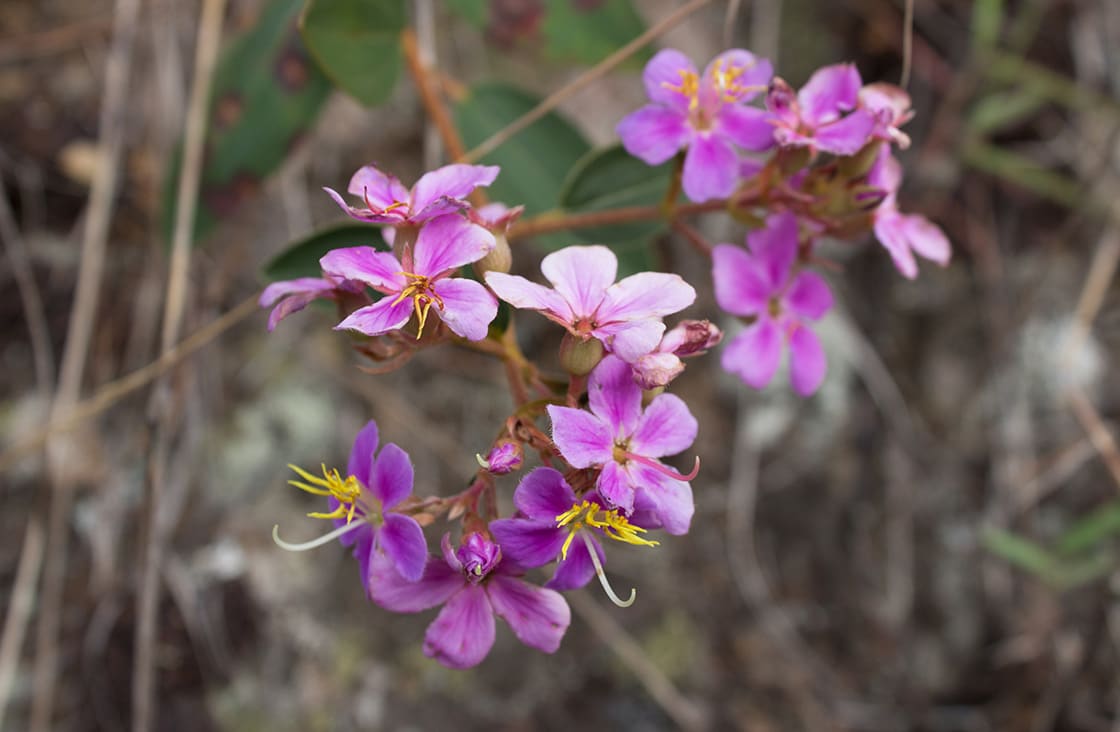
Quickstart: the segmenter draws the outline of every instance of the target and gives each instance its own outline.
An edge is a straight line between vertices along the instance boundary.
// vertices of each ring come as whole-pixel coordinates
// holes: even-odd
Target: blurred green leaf
[[[1008,182],[1030,190],[1040,196],[1072,208],[1076,207],[1082,200],[1081,189],[1077,182],[1068,176],[1044,167],[1029,158],[987,142],[975,141],[964,146],[963,157],[966,164],[1004,179]]]
[[[594,65],[645,31],[645,26],[630,0],[549,0],[542,25],[545,53],[550,59]],[[630,57],[629,64],[644,64],[651,55],[647,48]]]
[[[266,4],[256,25],[233,41],[221,56],[215,71],[203,171],[194,230],[195,241],[209,233],[215,223],[255,196],[265,177],[283,162],[302,133],[313,123],[332,87],[306,55],[294,25],[301,0],[272,0]],[[175,199],[181,161],[181,148],[175,155],[164,182],[163,229],[168,243],[174,219]]]
[[[304,41],[318,65],[336,85],[364,104],[370,106],[384,102],[393,91],[401,66],[400,33],[407,24],[407,5],[405,0],[309,0],[299,21]]]
[[[989,134],[1014,125],[1024,122],[1048,102],[1046,95],[1040,94],[1036,88],[1028,87],[1002,92],[993,92],[981,98],[974,107],[969,117],[969,126],[974,133],[980,135]]]
[[[320,230],[294,243],[267,263],[262,271],[268,281],[288,280],[303,277],[319,277],[321,273],[319,261],[322,256],[333,249],[358,246],[370,246],[382,251],[388,251],[389,247],[384,241],[379,227],[370,225],[348,222]]]
[[[1078,521],[1063,534],[1058,543],[1058,550],[1065,554],[1074,554],[1095,549],[1107,540],[1120,535],[1120,499],[1111,501]]]
[[[994,81],[1030,87],[1032,93],[1072,109],[1107,114],[1115,119],[1120,117],[1120,102],[1113,98],[1099,93],[1067,76],[1013,54],[994,50],[983,70],[986,77]]]
[[[570,169],[589,149],[588,143],[570,123],[556,113],[549,113],[505,142],[480,162],[501,166],[501,173],[489,190],[490,196],[511,206],[524,205],[528,215],[555,209],[559,204],[562,182]],[[536,106],[540,99],[509,85],[496,83],[473,86],[466,97],[459,101],[454,110],[455,123],[468,149],[477,145]]]
[[[995,46],[999,39],[1004,13],[1004,5],[1003,0],[974,0],[972,11],[971,27],[974,46],[981,48],[990,48]]]
[[[1002,529],[989,528],[982,533],[982,542],[988,550],[1015,566],[1028,572],[1058,590],[1068,590],[1110,574],[1116,567],[1115,557],[1108,553],[1098,552],[1076,556],[1061,557],[1034,542]]]
[[[672,163],[652,167],[632,156],[619,144],[593,150],[576,163],[565,180],[560,195],[560,205],[566,212],[577,213],[600,211],[625,207],[658,205],[665,195],[670,183]],[[666,229],[664,220],[653,220],[574,230],[572,234],[586,241],[617,243],[646,240]]]

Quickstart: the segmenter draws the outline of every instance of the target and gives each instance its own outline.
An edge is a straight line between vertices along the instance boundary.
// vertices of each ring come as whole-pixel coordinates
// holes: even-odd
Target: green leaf
[[[1094,549],[1107,540],[1120,535],[1120,499],[1109,502],[1079,520],[1063,534],[1058,543],[1058,550],[1065,554],[1074,554]]]
[[[548,0],[546,13],[542,26],[545,53],[550,59],[592,65],[600,61],[645,31],[645,25],[629,0],[608,0],[597,2],[574,2],[570,0]],[[645,63],[651,55],[647,48],[631,57],[629,63],[640,65]]]
[[[577,129],[557,113],[549,113],[509,139],[480,162],[501,166],[501,173],[489,190],[490,197],[511,206],[524,205],[528,215],[555,209],[559,204],[562,182],[568,172],[589,149],[589,145]],[[474,147],[536,106],[540,99],[509,85],[488,82],[472,87],[467,96],[458,102],[454,110],[455,123],[467,148]]]
[[[1029,572],[1041,579],[1049,581],[1053,579],[1055,570],[1058,564],[1058,559],[1043,547],[1029,540],[1002,529],[988,528],[982,533],[982,542],[987,549],[1011,564]]]
[[[301,240],[295,242],[265,265],[263,272],[266,279],[270,281],[288,280],[303,277],[320,277],[319,259],[333,249],[358,246],[371,246],[381,251],[388,251],[389,248],[382,237],[380,227],[348,222],[320,230]]]
[[[976,135],[989,134],[1025,121],[1047,103],[1047,97],[1031,87],[1008,91],[991,93],[979,100],[969,116],[969,126]]]
[[[388,99],[395,85],[401,66],[400,33],[407,24],[407,5],[405,0],[309,0],[300,19],[300,27],[304,41],[319,66],[336,85],[367,106],[379,104]]]
[[[593,150],[576,163],[565,180],[560,195],[560,205],[568,213],[582,213],[636,206],[654,206],[661,203],[670,185],[673,165],[668,163],[652,167],[627,153],[622,146],[617,145]],[[616,243],[647,240],[665,230],[665,220],[652,220],[573,230],[573,234],[585,241]]]
[[[1045,167],[1024,156],[987,142],[974,141],[963,148],[963,160],[970,166],[999,177],[1012,184],[1029,190],[1046,199],[1074,208],[1082,202],[1083,195],[1079,184],[1068,176]]]
[[[981,48],[991,48],[998,42],[1004,13],[1004,5],[1003,0],[976,0],[973,5],[971,27],[974,45]]]
[[[301,0],[271,0],[264,8],[256,25],[233,41],[219,59],[213,83],[210,117],[194,232],[195,242],[206,235],[220,218],[224,218],[256,194],[265,177],[281,164],[300,136],[313,123],[330,91],[330,85],[306,55],[294,26]],[[164,182],[163,231],[170,242],[182,149],[176,153]]]

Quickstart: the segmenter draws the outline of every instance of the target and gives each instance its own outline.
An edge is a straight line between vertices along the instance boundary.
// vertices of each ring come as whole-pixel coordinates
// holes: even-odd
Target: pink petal
[[[322,297],[329,298],[333,297],[333,289],[322,292],[311,292],[305,291],[287,296],[273,308],[269,315],[267,326],[269,332],[273,332],[280,322],[290,315],[303,309],[313,301]],[[267,287],[265,292],[262,296],[262,301],[268,292]]]
[[[632,434],[637,425],[641,412],[641,388],[634,382],[631,367],[619,357],[606,356],[591,373],[588,388],[589,405],[592,413],[608,426],[611,438],[626,437]]]
[[[483,586],[468,585],[451,597],[425,633],[424,654],[450,668],[463,669],[477,665],[486,657],[495,640],[495,623],[492,609]]]
[[[577,537],[570,546],[567,557],[558,562],[553,576],[544,586],[559,591],[566,591],[580,588],[586,585],[595,575],[595,569],[586,546],[581,538]],[[598,540],[591,538],[591,543],[599,557],[601,564],[605,564],[605,554]]]
[[[582,410],[551,405],[547,409],[552,422],[553,432],[553,439],[562,456],[573,468],[588,468],[611,460],[613,440],[607,425],[595,416]]]
[[[361,246],[331,250],[320,259],[320,266],[326,274],[339,279],[361,281],[382,292],[393,291],[399,292],[406,284],[406,279],[401,275],[402,265],[391,253],[377,251],[371,247]]]
[[[712,271],[716,301],[720,308],[731,314],[743,316],[752,315],[765,311],[774,289],[761,271],[759,262],[741,247],[727,244],[721,244],[714,247],[712,254]]]
[[[683,310],[696,300],[695,289],[678,275],[658,272],[641,272],[625,278],[607,288],[605,296],[596,313],[596,320],[601,323],[616,321],[637,320],[662,317]]]
[[[816,71],[798,93],[802,119],[814,126],[828,123],[838,118],[841,112],[855,108],[858,102],[858,95],[863,82],[854,64],[844,63],[824,67]]]
[[[790,339],[790,378],[795,391],[803,397],[811,396],[822,383],[827,370],[827,360],[823,349],[815,333],[807,327],[802,325],[795,328]]]
[[[420,581],[412,582],[404,579],[397,570],[392,560],[376,551],[370,561],[368,591],[372,601],[393,612],[411,613],[421,611],[443,603],[464,586],[465,581],[460,573],[448,565],[442,558],[433,556],[428,558]]]
[[[617,126],[617,132],[625,149],[630,154],[650,165],[658,165],[670,159],[688,142],[691,132],[685,113],[662,106],[648,105],[624,117]]]
[[[628,363],[632,363],[656,349],[665,330],[665,324],[659,319],[646,319],[633,321],[607,324],[593,330],[592,334],[604,343],[608,351]]]
[[[772,116],[764,110],[740,105],[730,104],[724,106],[717,114],[713,126],[716,133],[724,136],[740,147],[757,152],[766,150],[773,146],[775,126],[771,123]]]
[[[656,458],[677,454],[689,448],[695,442],[699,424],[682,399],[675,395],[663,393],[653,399],[642,415],[630,443],[630,452],[642,456]]]
[[[687,112],[690,98],[675,90],[681,86],[683,71],[687,74],[697,74],[697,69],[690,59],[683,53],[674,49],[663,49],[653,56],[643,71],[643,80],[648,98],[655,103],[663,104],[679,112]]]
[[[371,471],[374,461],[374,455],[379,445],[379,434],[377,425],[375,421],[371,420],[358,432],[349,456],[347,471],[349,475],[356,477],[363,485],[369,486],[371,481]]]
[[[514,493],[514,503],[518,510],[530,518],[555,521],[555,517],[571,509],[577,501],[573,490],[564,479],[560,472],[551,468],[541,467],[533,470],[523,478]]]
[[[369,336],[379,335],[402,328],[410,319],[413,311],[413,301],[407,298],[399,302],[395,302],[397,298],[391,293],[372,305],[356,310],[334,328],[336,330],[354,330]]]
[[[495,247],[496,243],[493,234],[483,227],[469,222],[457,214],[449,214],[430,220],[420,229],[413,253],[415,274],[434,277],[481,259]]]
[[[773,320],[764,315],[761,319],[743,331],[725,347],[721,356],[721,364],[724,369],[739,376],[747,384],[757,389],[765,387],[772,379],[780,363],[782,350],[782,335]]]
[[[714,73],[717,69],[722,69],[725,73],[735,68],[742,69],[742,73],[734,79],[734,84],[743,90],[731,93],[726,91],[724,93],[733,98],[737,102],[746,102],[764,92],[773,75],[772,66],[769,60],[757,57],[750,52],[742,49],[730,49],[720,54],[708,64],[703,75],[703,82],[711,87]]]
[[[899,272],[909,279],[915,279],[918,273],[917,263],[910,248],[910,243],[905,231],[903,216],[895,211],[887,211],[876,216],[874,226],[875,235],[882,245],[886,248]]]
[[[677,355],[671,352],[653,352],[640,357],[632,363],[635,378],[638,384],[644,389],[651,389],[666,386],[684,370],[685,365]]]
[[[918,254],[942,266],[946,266],[951,258],[951,246],[947,238],[942,230],[923,216],[911,214],[903,216],[903,226],[911,247]]]
[[[647,466],[631,462],[628,468],[642,498],[638,504],[652,509],[667,532],[673,535],[682,535],[687,533],[695,510],[692,491],[689,483],[673,479]]]
[[[451,164],[425,174],[413,186],[411,199],[412,203],[413,219],[423,220],[425,208],[442,198],[457,199],[465,199],[478,187],[491,185],[501,169],[497,166]]]
[[[771,215],[767,218],[766,228],[748,233],[747,240],[751,251],[764,266],[772,291],[785,287],[792,266],[798,254],[799,242],[798,223],[795,215],[787,211]]]
[[[380,501],[384,509],[393,508],[412,493],[414,478],[413,466],[407,453],[394,443],[387,443],[374,463],[372,474],[369,481],[365,483],[375,498]]]
[[[605,463],[597,481],[596,486],[599,493],[610,508],[617,508],[627,515],[633,511],[636,489],[629,473],[618,463],[612,459]]]
[[[332,291],[335,287],[332,281],[321,278],[299,278],[291,280],[274,282],[266,287],[259,298],[258,302],[261,307],[269,307],[276,303],[280,298],[295,294],[306,293],[319,293]]]
[[[410,199],[409,192],[396,177],[382,172],[374,166],[370,165],[361,167],[352,177],[348,186],[348,193],[362,200],[366,200],[374,206],[380,209],[384,209],[396,203],[407,203]]]
[[[783,298],[783,302],[792,312],[801,317],[816,320],[822,317],[833,306],[833,298],[830,290],[824,279],[814,272],[804,271],[797,276],[789,290]]]
[[[557,528],[553,519],[551,523],[521,518],[494,520],[488,526],[495,539],[501,546],[503,554],[503,561],[512,561],[526,568],[541,566],[554,560],[560,553],[568,532],[564,529]]]
[[[552,590],[536,587],[513,577],[497,575],[490,580],[486,587],[494,613],[507,622],[519,640],[524,644],[547,653],[556,652],[570,623],[570,609],[560,594]]]
[[[542,259],[541,270],[544,275],[567,302],[576,317],[588,317],[595,313],[609,286],[614,282],[617,271],[617,258],[611,250],[603,246],[570,246],[550,254]]]
[[[692,141],[686,154],[682,177],[682,186],[685,193],[690,200],[698,203],[717,198],[727,197],[734,191],[738,183],[738,155],[728,142],[722,137],[711,132],[697,135]]]
[[[532,282],[523,277],[495,272],[487,272],[485,278],[487,285],[503,300],[518,308],[545,311],[568,323],[573,320],[571,309],[563,298],[557,291]]]
[[[414,582],[420,580],[423,574],[428,553],[423,531],[415,519],[395,513],[386,513],[384,517],[384,523],[379,530],[375,530],[376,540],[381,548],[404,579]]]
[[[483,340],[487,337],[488,327],[495,317],[498,309],[497,300],[481,283],[464,278],[452,278],[438,281],[433,287],[434,292],[443,300],[443,308],[434,305],[433,309],[452,331],[463,337],[473,341]]]
[[[814,144],[818,149],[838,155],[852,155],[859,151],[870,139],[875,125],[875,121],[871,114],[861,109],[853,112],[841,120],[817,128],[813,136]]]

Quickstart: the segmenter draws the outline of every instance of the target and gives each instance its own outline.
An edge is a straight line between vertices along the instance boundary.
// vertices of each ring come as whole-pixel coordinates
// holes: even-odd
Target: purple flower
[[[796,95],[790,86],[780,78],[773,78],[766,99],[766,104],[773,117],[776,126],[775,137],[782,147],[808,147],[812,150],[821,150],[838,155],[851,155],[857,152],[869,141],[876,124],[876,119],[869,110],[857,108],[862,81],[854,64],[838,64],[818,69]]]
[[[410,613],[418,612],[443,604],[443,608],[425,634],[424,654],[451,668],[461,669],[475,666],[485,658],[495,641],[495,614],[504,619],[523,643],[547,653],[556,651],[570,622],[570,610],[560,593],[528,584],[517,576],[522,570],[516,565],[503,559],[500,547],[481,533],[472,533],[465,537],[459,549],[454,551],[446,534],[441,543],[443,557],[430,557],[418,582],[410,583],[401,578],[384,559],[375,557],[371,567],[371,598],[390,611]]]
[[[585,586],[604,564],[604,553],[597,535],[636,545],[654,546],[659,543],[640,537],[647,529],[620,515],[618,510],[604,507],[602,499],[593,491],[579,499],[559,471],[541,466],[526,475],[515,491],[514,500],[520,516],[491,522],[490,528],[508,556],[522,566],[535,568],[560,558],[555,574],[545,586],[557,590],[570,590]],[[578,534],[582,541],[573,541]]]
[[[670,160],[681,148],[687,148],[682,177],[683,190],[690,199],[697,202],[729,196],[739,183],[737,147],[760,152],[773,146],[773,129],[764,110],[744,105],[764,90],[772,75],[771,63],[742,49],[732,49],[717,56],[700,76],[689,58],[678,50],[664,49],[656,54],[645,67],[643,78],[648,96],[652,103],[630,114],[619,123],[617,131],[627,151],[652,166]]]
[[[348,188],[350,195],[363,199],[365,208],[349,206],[340,194],[330,188],[324,188],[346,213],[357,220],[396,226],[403,224],[418,225],[436,217],[468,208],[469,204],[466,199],[476,187],[490,185],[499,173],[500,167],[453,164],[427,173],[420,178],[409,192],[396,177],[386,174],[373,165],[363,166],[351,178]]]
[[[519,443],[509,440],[503,440],[493,447],[485,460],[477,456],[480,465],[494,475],[504,475],[520,468],[523,461],[523,449]]]
[[[555,289],[545,288],[522,277],[494,272],[486,273],[486,282],[498,296],[516,307],[537,310],[582,340],[596,338],[609,350],[629,363],[656,348],[665,328],[662,317],[682,310],[695,300],[695,290],[676,274],[645,272],[632,275],[616,283],[617,258],[609,248],[597,245],[568,247],[546,256],[541,262],[541,270]]]
[[[327,253],[319,262],[328,276],[362,282],[386,296],[373,304],[355,311],[335,328],[350,329],[372,336],[402,328],[416,314],[419,325],[417,339],[422,334],[429,312],[434,304],[436,314],[457,334],[470,340],[480,340],[486,337],[489,324],[497,314],[497,302],[481,283],[453,276],[459,267],[483,258],[496,244],[493,235],[483,227],[473,224],[455,213],[430,220],[420,230],[413,249],[405,248],[402,261],[392,254],[365,247],[337,249]]]
[[[713,275],[716,299],[721,308],[734,315],[755,317],[755,321],[731,341],[723,351],[721,362],[724,369],[737,375],[753,388],[762,388],[770,382],[780,363],[784,344],[788,341],[790,352],[790,374],[793,387],[802,396],[809,396],[820,386],[827,369],[827,361],[819,339],[805,322],[818,320],[832,307],[833,297],[825,281],[813,272],[801,271],[790,277],[798,254],[798,225],[794,214],[786,212],[769,216],[766,228],[748,235],[749,252],[740,247],[722,243],[713,249]]]
[[[722,342],[723,332],[707,320],[684,320],[666,334],[654,351],[636,360],[633,365],[635,381],[644,389],[652,389],[665,386],[685,369],[682,358],[700,355]]]
[[[858,94],[860,107],[869,111],[875,119],[875,126],[872,133],[875,138],[889,142],[895,142],[902,150],[910,146],[910,137],[898,129],[914,117],[909,94],[903,88],[884,82],[877,82],[863,87]]]
[[[321,278],[300,278],[272,283],[265,288],[258,301],[261,307],[273,307],[268,319],[268,329],[271,333],[282,319],[303,309],[311,302],[317,299],[327,299],[336,300],[344,294],[359,294],[363,291],[360,283],[325,276]]]
[[[900,213],[897,206],[897,193],[902,177],[902,167],[891,155],[889,145],[883,145],[878,158],[868,175],[868,183],[886,192],[886,196],[873,215],[875,236],[889,252],[898,271],[909,279],[916,278],[918,271],[914,253],[945,267],[951,259],[951,245],[942,230],[923,216]]]
[[[691,446],[697,434],[697,422],[681,399],[673,394],[660,394],[642,411],[642,389],[634,381],[631,367],[617,357],[606,357],[591,374],[589,384],[590,411],[557,406],[548,406],[553,429],[553,439],[563,458],[574,468],[601,468],[596,489],[609,508],[616,508],[629,517],[636,510],[651,510],[669,533],[677,535],[687,533],[694,508],[689,482],[696,474],[683,476],[661,463],[657,458],[677,454]]]
[[[407,454],[394,443],[386,444],[377,456],[379,437],[377,424],[371,420],[357,435],[350,454],[345,479],[337,469],[329,470],[324,466],[322,478],[294,466],[289,466],[303,479],[288,481],[292,485],[312,494],[328,497],[330,512],[308,514],[315,518],[332,519],[337,527],[328,537],[338,537],[343,546],[354,546],[354,556],[359,560],[362,583],[369,589],[371,561],[382,554],[387,565],[404,580],[415,581],[421,577],[427,556],[427,547],[421,527],[414,518],[392,511],[413,493],[413,467]],[[311,542],[301,547],[278,541],[285,548],[303,549],[317,546],[320,542]]]

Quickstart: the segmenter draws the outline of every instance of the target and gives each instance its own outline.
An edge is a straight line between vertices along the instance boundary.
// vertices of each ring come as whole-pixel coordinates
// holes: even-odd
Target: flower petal
[[[684,310],[696,300],[695,289],[678,275],[659,272],[641,272],[625,278],[607,288],[605,296],[596,313],[598,323],[658,318]]]
[[[699,203],[713,199],[726,197],[733,193],[739,181],[738,176],[739,157],[730,143],[721,136],[710,132],[698,135],[692,140],[685,157],[682,178],[682,186],[685,193],[691,201]]]
[[[675,49],[663,49],[653,56],[643,71],[643,81],[648,98],[655,103],[663,104],[679,112],[687,112],[690,98],[679,90],[685,74],[697,75],[697,69],[691,60],[683,53]]]
[[[772,292],[785,286],[792,266],[797,256],[799,236],[796,216],[788,211],[768,216],[765,229],[753,231],[748,234],[747,241],[751,251],[763,265]]]
[[[325,273],[333,277],[363,282],[382,292],[393,291],[399,292],[406,284],[406,279],[400,273],[403,267],[396,257],[387,252],[379,252],[372,247],[360,246],[331,250],[320,259],[320,266]]]
[[[385,209],[396,203],[407,203],[410,199],[409,191],[396,177],[383,172],[373,165],[367,165],[359,169],[352,177],[348,186],[348,192],[352,195],[366,201],[379,209]]]
[[[838,118],[842,112],[856,107],[862,82],[856,66],[850,63],[842,63],[824,67],[816,71],[798,93],[802,119],[813,126],[825,124]]]
[[[541,262],[541,271],[568,304],[576,317],[590,317],[600,304],[608,287],[615,281],[617,270],[617,256],[605,246],[570,246],[547,255]]]
[[[653,399],[642,415],[630,443],[630,452],[638,455],[655,458],[677,454],[689,448],[695,442],[699,424],[682,399],[675,395],[664,393]]]
[[[597,490],[609,508],[617,508],[628,516],[634,509],[635,494],[636,488],[630,474],[617,462],[612,459],[604,464],[596,484]]]
[[[718,305],[727,312],[739,316],[754,315],[766,310],[773,288],[768,281],[768,277],[763,273],[759,262],[741,247],[728,244],[721,244],[714,247],[712,254],[712,271],[715,295]]]
[[[650,165],[658,165],[670,159],[683,147],[688,143],[691,133],[686,113],[662,106],[649,105],[639,109],[623,118],[617,126],[617,132],[626,151],[631,155]]]
[[[487,285],[503,300],[518,308],[536,310],[548,312],[565,321],[569,322],[573,320],[571,308],[557,291],[532,282],[523,277],[495,272],[487,272],[485,278]]]
[[[423,220],[424,211],[428,206],[442,198],[455,199],[465,199],[478,187],[492,184],[501,169],[497,166],[453,164],[425,173],[413,186],[411,198],[413,216],[414,220]]]
[[[387,443],[374,463],[371,479],[365,484],[384,509],[389,509],[397,505],[412,493],[414,478],[413,466],[407,453],[394,443]]]
[[[333,298],[333,288],[316,292],[306,290],[285,296],[270,312],[267,325],[268,332],[272,332],[283,319],[290,315],[303,309],[315,299],[324,298]],[[267,287],[261,298],[263,301],[266,295],[270,295]]]
[[[391,293],[372,305],[356,310],[334,328],[336,330],[354,330],[370,336],[380,335],[390,331],[400,329],[411,319],[413,305],[412,300],[407,298],[398,303]]]
[[[774,126],[771,122],[772,116],[763,109],[734,104],[723,105],[713,121],[713,129],[740,147],[751,151],[760,152],[768,149],[774,145]]]
[[[780,363],[782,350],[782,335],[772,318],[764,317],[744,330],[725,347],[721,356],[721,365],[725,370],[737,375],[747,384],[757,389],[765,387],[772,379]]]
[[[819,275],[813,272],[803,271],[795,279],[792,285],[785,295],[783,301],[790,311],[803,318],[814,320],[821,318],[833,306],[833,296],[825,280]]]
[[[415,274],[434,277],[482,258],[496,246],[494,235],[483,227],[471,223],[456,213],[433,218],[421,228],[414,249],[414,260]]]
[[[507,576],[493,576],[486,587],[494,613],[507,622],[518,639],[524,644],[547,653],[552,653],[557,650],[571,620],[570,608],[560,594],[554,591],[531,585],[522,580]]]
[[[395,513],[384,514],[384,523],[380,529],[375,531],[376,540],[385,554],[391,561],[404,579],[414,582],[421,580],[428,555],[427,546],[422,529],[414,518]]]
[[[531,471],[521,481],[514,492],[514,503],[519,511],[532,519],[544,520],[554,523],[557,516],[569,510],[577,501],[575,494],[560,472],[552,468],[540,467]]]
[[[562,456],[573,468],[588,468],[611,460],[613,442],[608,425],[591,413],[577,409],[550,405],[547,409],[552,422],[553,432],[553,439]]]
[[[504,560],[510,560],[526,568],[537,567],[551,562],[560,554],[562,546],[568,534],[567,530],[557,528],[554,521],[550,524],[535,520],[514,518],[494,520],[488,526],[501,547]]]
[[[371,419],[358,433],[355,438],[349,457],[347,471],[348,475],[354,476],[364,485],[369,486],[371,479],[371,471],[374,461],[374,457],[379,444],[379,433],[377,423]]]
[[[794,329],[790,339],[790,376],[793,387],[798,394],[807,397],[814,393],[822,383],[827,370],[827,360],[819,339],[811,329],[802,325]]]
[[[582,539],[577,537],[573,542],[566,558],[558,562],[554,575],[544,586],[554,590],[563,591],[577,589],[586,585],[595,575],[595,569],[586,546]],[[605,554],[601,545],[594,537],[590,540],[598,555],[601,564],[605,564]]]
[[[860,109],[853,112],[840,120],[818,128],[813,135],[813,144],[818,149],[838,155],[852,155],[859,151],[868,142],[875,127],[875,118],[865,110]]]
[[[313,293],[317,295],[324,292],[330,292],[336,287],[332,281],[322,278],[307,277],[290,280],[273,282],[266,287],[259,298],[258,302],[261,307],[269,307],[275,304],[280,298],[303,293]]]
[[[589,405],[592,413],[608,426],[611,438],[628,437],[635,431],[641,412],[641,389],[634,381],[631,367],[619,357],[607,356],[595,367],[590,376],[588,388]]]
[[[647,466],[631,462],[627,467],[642,499],[636,502],[638,506],[652,509],[660,521],[664,530],[673,535],[682,535],[687,533],[695,510],[692,491],[690,484],[669,477]]]
[[[461,574],[440,557],[428,556],[421,579],[412,583],[401,576],[391,559],[379,552],[374,552],[369,564],[369,582],[367,588],[371,599],[380,606],[393,612],[414,613],[442,604],[464,586],[465,581]]]
[[[489,324],[496,318],[498,307],[497,299],[479,282],[463,278],[453,278],[438,281],[433,287],[434,292],[442,299],[442,308],[437,307],[436,312],[452,331],[468,340],[477,341],[487,338]]]
[[[463,669],[477,665],[486,657],[495,640],[495,622],[490,602],[483,587],[478,585],[468,585],[451,597],[425,633],[424,654],[450,668]]]
[[[942,230],[923,216],[911,214],[903,216],[903,226],[911,247],[918,254],[942,266],[946,266],[951,258],[951,246],[947,238]]]
[[[358,207],[350,206],[338,192],[325,186],[323,190],[327,192],[341,209],[351,217],[357,220],[369,223],[376,223],[397,224],[405,220],[407,215],[407,210],[403,207],[386,212],[374,211],[366,207]]]
[[[874,229],[876,237],[889,253],[898,271],[908,279],[915,279],[918,273],[917,263],[910,248],[910,242],[906,234],[903,216],[896,211],[888,210],[884,212],[881,207],[875,218]]]
[[[608,351],[628,363],[632,363],[644,356],[649,354],[657,348],[665,329],[664,323],[659,319],[648,319],[608,324],[592,330],[592,334],[605,344]]]
[[[765,91],[773,75],[772,66],[769,60],[757,57],[752,53],[743,49],[730,49],[721,53],[711,61],[705,69],[702,80],[709,86],[713,86],[714,74],[718,69],[724,73],[739,71],[738,75],[733,80],[733,87],[720,89],[723,98],[728,101],[747,102]]]

